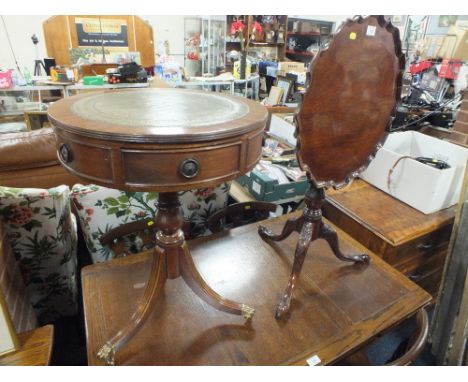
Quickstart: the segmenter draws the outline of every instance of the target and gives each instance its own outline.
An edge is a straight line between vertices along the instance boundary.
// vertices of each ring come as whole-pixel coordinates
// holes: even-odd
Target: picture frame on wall
[[[13,326],[10,316],[3,294],[0,289],[0,356],[13,352],[19,349],[19,343],[18,338]]]

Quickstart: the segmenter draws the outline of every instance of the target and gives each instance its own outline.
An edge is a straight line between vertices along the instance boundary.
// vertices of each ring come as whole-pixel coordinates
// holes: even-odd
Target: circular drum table
[[[177,191],[215,186],[225,181],[235,179],[253,168],[261,157],[262,135],[267,119],[267,110],[259,104],[243,98],[217,95],[200,91],[173,89],[134,89],[83,94],[63,99],[53,104],[49,110],[48,115],[57,136],[58,156],[63,166],[70,172],[92,183],[130,191],[159,191],[155,221],[157,229],[152,270],[143,298],[130,322],[100,349],[98,356],[109,364],[114,364],[117,352],[138,330],[152,311],[165,280],[181,276],[197,295],[216,308],[230,313],[242,315],[248,320],[253,314],[253,309],[243,304],[222,298],[206,284],[196,269],[181,229],[183,223]]]

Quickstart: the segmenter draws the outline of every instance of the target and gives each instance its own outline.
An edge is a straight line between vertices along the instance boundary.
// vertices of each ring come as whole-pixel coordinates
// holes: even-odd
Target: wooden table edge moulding
[[[287,221],[281,233],[276,234],[261,225],[258,232],[263,239],[270,242],[283,240],[293,232],[299,233],[293,266],[289,281],[276,309],[276,318],[282,318],[288,314],[295,285],[300,274],[310,242],[321,238],[326,240],[337,258],[360,265],[369,262],[369,256],[365,254],[348,255],[341,252],[336,231],[322,221],[322,207],[325,201],[325,189],[331,187],[338,189],[347,185],[365,169],[385,140],[389,131],[396,106],[401,97],[401,84],[405,63],[398,30],[382,16],[369,16],[365,18],[358,16],[345,22],[327,45],[321,49],[312,62],[309,74],[310,82],[301,104],[295,116],[297,145],[297,159],[302,170],[306,172],[310,187],[305,195],[305,207],[302,216]]]
[[[251,100],[194,90],[162,89],[133,89],[82,94],[60,100],[50,107],[48,115],[56,133],[58,154],[61,163],[69,172],[92,183],[128,191],[158,191],[157,210],[154,222],[157,228],[151,273],[143,298],[129,323],[104,344],[97,355],[109,365],[117,364],[119,350],[136,334],[154,308],[166,280],[181,276],[196,294],[215,308],[236,315],[242,315],[248,320],[254,315],[254,309],[245,304],[225,299],[207,285],[195,267],[181,228],[183,221],[177,192],[204,187],[213,187],[223,182],[235,179],[253,168],[261,156],[262,138],[267,118],[266,108]]]

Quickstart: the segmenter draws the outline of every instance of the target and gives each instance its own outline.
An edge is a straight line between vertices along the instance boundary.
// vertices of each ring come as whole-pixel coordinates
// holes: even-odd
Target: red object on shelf
[[[286,50],[286,53],[289,54],[293,54],[309,56],[313,56],[314,54],[312,52],[304,51],[300,51]]]
[[[416,75],[414,74],[420,73],[432,67],[434,63],[428,60],[423,60],[410,66],[410,71],[411,75]]]
[[[2,71],[0,71],[0,88],[9,88],[13,86],[12,78],[11,76],[12,70],[10,69],[4,72]]]
[[[450,59],[444,59],[441,64],[441,68],[438,74],[438,77],[448,79],[453,79],[451,80],[457,79],[460,69],[462,65],[463,61],[458,59],[448,60]]]

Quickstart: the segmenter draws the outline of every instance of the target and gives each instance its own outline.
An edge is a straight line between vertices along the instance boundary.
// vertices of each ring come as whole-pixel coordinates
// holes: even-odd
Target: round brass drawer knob
[[[64,143],[62,143],[59,148],[59,155],[61,160],[66,163],[71,162],[73,158],[71,149],[70,148],[68,144]]]
[[[180,165],[179,168],[179,172],[183,177],[188,178],[192,178],[198,175],[200,167],[199,163],[196,159],[192,158],[187,158],[189,159],[185,159]]]

